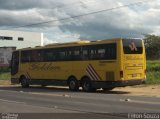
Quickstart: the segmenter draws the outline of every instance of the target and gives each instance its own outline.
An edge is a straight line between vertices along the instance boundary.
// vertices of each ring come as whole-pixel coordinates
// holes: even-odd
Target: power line
[[[86,16],[99,13],[103,12],[112,11],[113,10],[122,8],[132,6],[141,4],[147,2],[151,1],[149,0],[144,0],[146,1],[142,1],[128,4],[115,7],[107,9],[97,11],[84,14],[72,16],[71,17],[54,20],[51,20],[42,22],[36,23],[25,25],[14,27],[10,28],[13,29],[25,27],[36,26],[36,25],[47,24],[52,22],[63,21],[70,19],[72,19]]]

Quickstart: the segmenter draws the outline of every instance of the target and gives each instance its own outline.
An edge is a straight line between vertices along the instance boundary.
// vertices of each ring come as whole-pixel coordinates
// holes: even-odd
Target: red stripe
[[[28,75],[27,74],[25,75],[27,79],[29,79]]]
[[[86,70],[88,74],[91,79],[91,80],[95,80],[94,76],[92,75],[88,68]]]
[[[100,80],[101,78],[100,77],[91,64],[89,64],[89,65],[92,69],[96,75],[97,79]]]
[[[100,80],[99,79],[94,69],[92,69],[94,68],[89,65],[88,67],[89,67],[93,74],[96,78],[96,80]]]
[[[28,72],[27,71],[27,76],[31,81],[31,78]]]
[[[98,80],[97,76],[96,75],[96,74],[92,68],[93,67],[88,66],[89,70],[92,74],[93,76],[94,74],[95,80]]]

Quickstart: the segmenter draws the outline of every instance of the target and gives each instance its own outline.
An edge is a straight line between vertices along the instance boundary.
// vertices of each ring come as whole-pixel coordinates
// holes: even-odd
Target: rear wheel
[[[85,77],[82,81],[82,87],[83,91],[88,92],[96,91],[96,89],[92,87],[92,84],[90,79],[86,77],[86,79]]]
[[[29,86],[29,79],[27,79],[24,75],[23,78],[22,76],[20,80],[22,88],[28,88]]]
[[[77,80],[73,77],[71,78],[70,78],[68,82],[69,88],[71,91],[78,91],[79,89],[79,84]]]

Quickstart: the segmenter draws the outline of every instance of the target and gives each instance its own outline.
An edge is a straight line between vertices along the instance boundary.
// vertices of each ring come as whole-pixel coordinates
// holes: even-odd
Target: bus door
[[[12,54],[11,67],[11,74],[13,75],[17,73],[18,72],[19,64],[19,51],[14,52]]]
[[[123,62],[123,75],[124,79],[128,80],[133,79],[143,79],[145,74],[144,75],[145,67],[145,59],[144,54],[145,56],[144,46],[142,40],[138,39],[124,39],[122,40],[123,44],[124,55]]]

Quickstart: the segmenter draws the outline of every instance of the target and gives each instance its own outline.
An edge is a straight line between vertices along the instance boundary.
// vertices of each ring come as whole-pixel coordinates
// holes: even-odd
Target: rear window
[[[142,40],[140,39],[123,39],[123,44],[124,54],[142,54],[143,49],[142,44]]]

